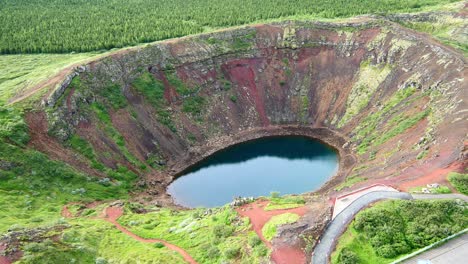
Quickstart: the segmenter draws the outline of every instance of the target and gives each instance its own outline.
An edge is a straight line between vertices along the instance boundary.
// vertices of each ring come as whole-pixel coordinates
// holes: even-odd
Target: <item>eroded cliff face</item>
[[[228,145],[252,138],[277,134],[305,134],[322,139],[340,150],[341,170],[337,178],[320,191],[333,191],[332,187],[348,178],[367,179],[366,185],[378,181],[396,186],[447,165],[465,166],[463,157],[467,120],[465,58],[461,55],[424,36],[389,22],[365,19],[356,23],[287,22],[240,28],[163,42],[115,54],[85,66],[69,85],[65,85],[46,99],[48,125],[48,133],[67,149],[71,138],[80,138],[90,143],[94,156],[75,153],[78,158],[70,164],[99,174],[98,162],[110,168],[125,166],[138,173],[149,184],[153,194],[164,194],[164,188],[179,173],[205,156]],[[44,144],[43,151],[53,154]]]

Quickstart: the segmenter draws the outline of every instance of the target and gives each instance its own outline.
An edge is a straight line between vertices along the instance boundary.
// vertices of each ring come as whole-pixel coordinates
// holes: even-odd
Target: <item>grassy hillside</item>
[[[330,18],[349,17],[362,14],[377,13],[410,12],[423,10],[436,5],[442,5],[457,1],[451,0],[318,0],[311,1],[303,0],[282,1],[278,0],[152,0],[131,0],[127,1],[109,0],[90,1],[84,0],[4,0],[0,5],[0,54],[52,52],[56,53],[93,51],[131,45],[203,32],[211,29],[245,24],[270,19],[298,16],[306,16],[320,18]]]

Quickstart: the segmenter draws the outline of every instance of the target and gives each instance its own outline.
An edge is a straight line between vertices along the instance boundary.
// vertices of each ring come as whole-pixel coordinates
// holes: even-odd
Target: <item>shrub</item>
[[[463,194],[468,195],[468,174],[457,173],[455,172],[451,172],[450,174],[449,172],[448,179],[449,181],[457,190],[458,191]]]
[[[203,97],[197,96],[193,96],[195,97],[190,97],[186,99],[183,103],[182,108],[183,111],[187,113],[191,113],[193,115],[197,115],[201,113],[205,102],[205,100]]]
[[[108,262],[107,260],[101,257],[97,257],[99,258],[96,258],[95,264],[107,264]]]
[[[238,246],[234,246],[229,248],[224,251],[224,254],[226,258],[230,259],[234,258],[238,256],[240,252],[240,247]]]
[[[249,238],[249,245],[252,247],[254,247],[261,244],[262,242],[262,240],[255,234],[250,237]]]
[[[212,246],[208,248],[207,253],[207,257],[211,259],[217,259],[220,255],[220,251],[216,246]]]
[[[339,255],[338,260],[339,258],[339,263],[344,264],[354,264],[359,263],[359,257],[353,252],[347,248],[343,248]]]
[[[279,198],[280,196],[280,192],[274,191],[270,192],[271,199],[272,198]]]
[[[158,242],[154,244],[154,247],[157,248],[162,248],[166,246],[162,243],[160,242],[159,242]]]
[[[225,238],[231,236],[234,230],[233,231],[233,227],[228,226],[224,225],[218,225],[213,228],[213,233],[215,237],[220,238]]]

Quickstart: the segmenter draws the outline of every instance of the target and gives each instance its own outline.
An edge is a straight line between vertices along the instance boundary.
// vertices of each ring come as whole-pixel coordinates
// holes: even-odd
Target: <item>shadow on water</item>
[[[189,207],[211,207],[223,205],[230,202],[236,196],[252,196],[256,197],[269,195],[273,191],[278,191],[282,194],[297,194],[315,190],[322,186],[338,169],[338,156],[334,150],[321,142],[306,137],[296,136],[289,136],[285,137],[267,137],[235,145],[215,153],[191,168],[169,185],[168,192],[177,204]]]
[[[297,136],[272,136],[253,140],[235,145],[219,151],[210,156],[184,171],[181,175],[185,175],[189,173],[194,173],[203,168],[208,168],[212,166],[242,163],[258,157],[274,157],[289,160],[298,160],[303,159],[307,160],[316,159],[327,159],[331,157],[335,157],[337,154],[335,150],[319,141],[307,137]]]

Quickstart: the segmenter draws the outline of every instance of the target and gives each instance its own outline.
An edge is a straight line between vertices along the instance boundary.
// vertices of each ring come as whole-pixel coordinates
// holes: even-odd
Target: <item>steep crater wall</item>
[[[74,158],[67,158],[50,150],[50,146],[37,143],[38,148],[83,170],[100,175],[99,164],[115,169],[124,166],[139,174],[151,186],[150,193],[164,195],[165,188],[177,174],[209,154],[226,146],[245,140],[268,135],[299,134],[316,137],[340,150],[340,173],[320,191],[332,191],[332,187],[348,178],[389,183],[397,187],[440,168],[452,165],[455,169],[467,165],[464,158],[467,117],[465,60],[463,56],[424,36],[386,21],[364,19],[356,23],[287,22],[253,26],[167,41],[121,52],[86,65],[76,72],[72,81],[68,82],[45,99],[49,135],[70,153],[79,154]],[[77,138],[88,142],[92,150],[85,153],[69,142]]]

